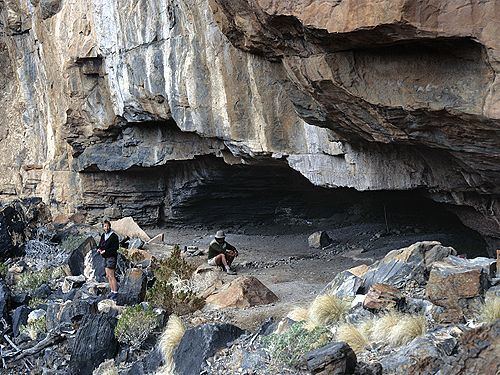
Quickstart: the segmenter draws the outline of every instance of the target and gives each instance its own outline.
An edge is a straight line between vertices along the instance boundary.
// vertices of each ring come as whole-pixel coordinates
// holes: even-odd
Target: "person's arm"
[[[104,250],[100,253],[104,256],[108,257],[117,256],[117,252],[119,247],[119,241],[118,236],[114,233],[112,233],[108,239],[109,240],[105,241],[103,246],[101,246],[101,250]]]
[[[226,242],[226,250],[228,250],[230,252],[235,253],[233,254],[238,255],[238,252],[234,246]]]

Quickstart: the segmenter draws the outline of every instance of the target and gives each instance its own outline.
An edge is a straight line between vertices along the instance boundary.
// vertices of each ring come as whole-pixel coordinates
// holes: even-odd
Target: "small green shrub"
[[[45,303],[46,303],[46,301],[45,299],[37,298],[33,298],[29,301],[28,306],[28,307],[34,310],[35,309],[36,309],[41,305]]]
[[[294,323],[288,330],[280,334],[274,333],[264,337],[261,340],[262,344],[269,354],[272,366],[279,366],[284,365],[292,367],[300,367],[304,361],[303,356],[308,352],[326,344],[331,340],[332,336],[331,332],[325,327],[316,327],[311,330],[306,329],[302,323]]]
[[[8,266],[2,262],[0,262],[0,278],[5,279],[7,275],[8,270]]]
[[[174,313],[179,315],[183,315],[201,309],[204,305],[204,300],[197,297],[195,293],[188,288],[181,289],[176,288],[174,284],[178,285],[181,280],[189,280],[195,270],[195,268],[184,260],[181,256],[180,248],[177,245],[169,257],[159,262],[154,271],[155,279],[154,285],[147,291],[146,300],[155,306],[163,308],[170,314]]]
[[[17,291],[24,292],[29,292],[34,290],[41,286],[41,285],[50,281],[52,277],[53,269],[45,269],[38,271],[29,271],[22,273],[17,281],[14,286]]]
[[[29,322],[25,325],[20,326],[20,332],[27,334],[33,341],[37,338],[39,334],[46,332],[46,317],[44,316],[40,318]]]
[[[126,307],[120,316],[115,331],[115,335],[118,341],[136,348],[139,348],[142,344],[154,330],[158,325],[158,317],[151,307],[144,308],[140,305]]]

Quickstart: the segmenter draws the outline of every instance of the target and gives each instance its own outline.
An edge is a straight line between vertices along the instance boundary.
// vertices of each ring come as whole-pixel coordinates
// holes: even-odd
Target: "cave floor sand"
[[[389,234],[385,234],[385,225],[380,223],[365,223],[332,228],[323,227],[335,241],[333,246],[323,250],[309,248],[307,240],[309,235],[320,228],[316,227],[279,227],[259,226],[227,231],[227,241],[238,248],[240,255],[234,263],[238,276],[222,275],[224,282],[229,282],[236,277],[242,275],[255,276],[280,298],[275,304],[242,309],[235,308],[223,310],[224,320],[250,330],[254,329],[269,317],[281,318],[296,306],[306,307],[334,277],[338,272],[362,264],[369,265],[381,258],[390,250],[404,247],[416,242],[426,240],[439,240],[445,245],[453,246],[464,241],[460,232],[453,233],[436,230],[421,230],[407,225],[391,228]],[[205,249],[212,239],[217,228],[210,229],[182,228],[164,228],[147,231],[151,235],[161,232],[165,233],[165,243],[178,244],[182,247],[192,245]],[[187,258],[197,265],[206,262],[206,256]],[[469,246],[474,247],[473,242]]]

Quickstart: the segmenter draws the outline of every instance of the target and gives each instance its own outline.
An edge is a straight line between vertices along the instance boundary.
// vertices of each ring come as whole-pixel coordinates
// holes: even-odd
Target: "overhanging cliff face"
[[[0,131],[1,156],[0,197],[37,194],[50,203],[54,212],[82,211],[91,221],[101,216],[133,215],[144,223],[153,223],[171,212],[175,190],[185,188],[176,162],[182,162],[190,171],[200,171],[200,159],[218,158],[228,164],[278,163],[294,169],[316,185],[330,188],[351,187],[360,190],[394,190],[425,189],[431,198],[448,204],[467,224],[492,238],[500,238],[498,193],[499,189],[500,118],[498,76],[499,69],[498,18],[493,2],[465,3],[398,1],[373,5],[369,2],[179,0],[175,1],[45,0],[0,1],[1,36]]]

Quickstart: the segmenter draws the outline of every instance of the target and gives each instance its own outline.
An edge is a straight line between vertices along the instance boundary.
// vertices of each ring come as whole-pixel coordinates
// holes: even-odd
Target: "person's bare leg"
[[[112,292],[117,293],[118,287],[114,269],[106,268],[105,269],[107,278]]]
[[[215,260],[217,264],[222,263],[225,269],[227,270],[229,267],[228,263],[224,254],[220,254],[216,256]]]

